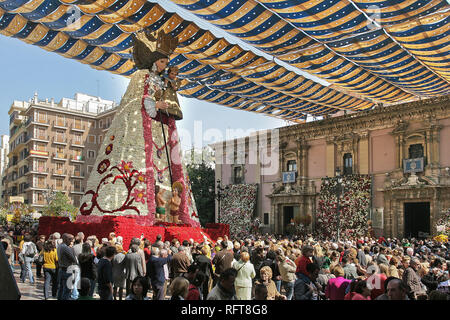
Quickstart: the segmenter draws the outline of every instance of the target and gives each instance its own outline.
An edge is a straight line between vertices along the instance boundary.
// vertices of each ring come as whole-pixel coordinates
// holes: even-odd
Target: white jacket
[[[241,260],[238,261],[234,260],[232,264],[232,268],[238,270],[238,273],[235,280],[235,286],[242,287],[252,287],[252,280],[256,275],[256,273],[253,264],[249,261],[245,263]]]

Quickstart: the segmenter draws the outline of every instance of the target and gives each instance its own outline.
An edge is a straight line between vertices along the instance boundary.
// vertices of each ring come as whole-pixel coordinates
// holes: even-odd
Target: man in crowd
[[[62,243],[58,246],[57,250],[58,260],[58,292],[57,296],[58,300],[69,300],[71,295],[75,279],[73,279],[73,274],[75,267],[77,263],[73,248],[74,236],[65,232],[62,236]]]
[[[104,251],[104,255],[102,259],[98,262],[97,269],[98,283],[98,287],[100,298],[100,300],[113,300],[113,283],[112,264],[111,262],[114,257],[116,253],[116,247],[112,246],[107,246]]]

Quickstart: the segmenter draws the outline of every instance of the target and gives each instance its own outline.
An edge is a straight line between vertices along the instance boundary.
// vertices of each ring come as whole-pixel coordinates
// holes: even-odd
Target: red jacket
[[[295,261],[295,262],[297,266],[296,273],[300,272],[301,273],[305,275],[308,275],[306,268],[307,265],[312,263],[311,259],[307,257],[303,256],[302,256]]]

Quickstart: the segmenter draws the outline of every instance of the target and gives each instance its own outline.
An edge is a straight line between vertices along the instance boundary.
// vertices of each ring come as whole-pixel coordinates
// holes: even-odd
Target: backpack
[[[30,258],[35,256],[36,252],[35,246],[34,243],[29,243],[31,244],[28,244],[25,250],[25,253],[24,253],[26,257],[30,257]]]

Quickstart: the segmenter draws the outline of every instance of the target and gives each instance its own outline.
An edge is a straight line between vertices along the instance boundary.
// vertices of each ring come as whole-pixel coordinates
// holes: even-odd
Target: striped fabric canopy
[[[180,44],[171,58],[170,65],[179,66],[183,85],[178,92],[182,95],[219,104],[236,109],[260,113],[296,122],[305,121],[306,115],[323,116],[342,110],[364,110],[372,108],[378,103],[392,103],[449,93],[449,57],[448,48],[449,18],[447,1],[368,1],[349,1],[327,0],[304,1],[262,0],[172,0],[186,9],[264,52],[265,56],[244,49],[183,18],[179,14],[168,12],[158,4],[140,0],[0,0],[0,34],[10,36],[89,65],[93,67],[129,77],[136,71],[132,57],[132,33],[144,29],[163,30],[177,36]],[[295,68],[315,75],[343,89],[338,91],[305,78]],[[278,59],[267,59],[267,54]],[[286,69],[286,63],[294,67]]]

